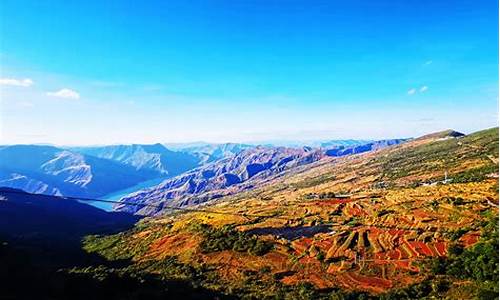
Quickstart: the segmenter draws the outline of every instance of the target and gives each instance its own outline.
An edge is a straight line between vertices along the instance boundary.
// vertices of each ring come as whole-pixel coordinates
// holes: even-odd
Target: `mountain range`
[[[210,163],[217,160],[234,156],[246,149],[254,148],[255,145],[235,143],[228,143],[216,144],[200,142],[195,143],[177,144],[166,144],[166,146],[176,150],[184,152],[196,156],[199,160],[200,164]]]
[[[28,192],[41,193],[51,195],[72,195],[86,197],[96,197],[104,195],[114,190],[120,189],[148,179],[157,176],[155,172],[148,170],[138,171],[133,167],[121,164],[113,161],[50,146],[15,145],[13,146],[5,146],[0,148],[0,186],[18,188]]]
[[[155,172],[159,175],[163,175],[174,176],[193,168],[199,165],[200,159],[191,153],[183,152],[171,151],[161,144],[144,145],[136,144],[130,145],[116,145],[96,147],[85,147],[69,148],[73,151],[100,158],[114,161],[134,168],[139,171],[148,171]]]
[[[4,146],[0,147],[0,186],[21,189],[28,192],[79,197],[101,197],[110,193],[133,186],[139,183],[156,178],[167,178],[178,174],[197,166],[199,161],[195,156],[186,153],[170,151],[160,144],[155,145],[128,145],[97,147],[61,148],[52,146],[20,145]]]
[[[188,196],[196,195],[203,199],[212,199],[225,194],[229,191],[217,192],[237,184],[242,183],[264,170],[260,178],[275,174],[295,164],[302,164],[318,159],[324,155],[332,155],[339,156],[367,151],[393,143],[398,143],[404,140],[372,142],[350,140],[348,141],[331,141],[323,148],[315,148],[307,147],[291,148],[230,143],[220,144],[199,143],[184,145],[177,145],[172,151],[162,144],[143,145],[139,144],[77,147],[59,147],[47,145],[16,145],[0,146],[0,187],[17,188],[28,192],[79,197],[101,197],[134,187],[151,180],[173,179],[156,188],[166,192],[164,199],[175,199],[173,205],[184,205],[201,202],[198,198],[185,201]],[[233,192],[250,187],[250,183],[233,188]],[[294,160],[295,162],[283,161],[279,159]],[[139,203],[150,201],[142,198]],[[313,148],[316,154],[311,158]],[[208,192],[212,194],[201,195]]]
[[[201,167],[166,180],[157,186],[142,190],[120,199],[124,203],[132,203],[140,205],[116,205],[114,209],[142,214],[154,214],[162,211],[162,206],[182,206],[198,204],[232,194],[262,186],[277,176],[281,175],[286,171],[293,168],[310,164],[328,156],[341,156],[366,152],[379,149],[404,142],[407,139],[392,139],[358,144],[353,142],[346,145],[345,143],[333,144],[328,148],[317,148],[307,147],[295,148],[264,146],[249,147],[245,150],[240,151],[235,155],[218,160]]]

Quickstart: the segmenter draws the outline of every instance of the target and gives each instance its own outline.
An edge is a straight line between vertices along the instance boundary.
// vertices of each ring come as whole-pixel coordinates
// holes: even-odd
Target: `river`
[[[134,186],[111,193],[99,198],[99,199],[116,201],[127,195],[140,190],[143,189],[155,186],[159,184],[165,180],[169,177],[160,177],[162,178],[157,178],[145,181],[138,184]],[[113,208],[114,203],[103,202],[97,201],[86,201],[85,203],[89,204],[95,207],[102,209],[106,211],[113,211],[112,206]]]

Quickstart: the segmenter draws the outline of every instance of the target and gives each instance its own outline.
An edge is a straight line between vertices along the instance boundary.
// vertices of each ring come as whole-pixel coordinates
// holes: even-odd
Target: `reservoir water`
[[[162,178],[157,178],[142,182],[134,186],[121,190],[114,192],[99,198],[103,200],[111,200],[116,201],[129,194],[146,188],[152,187],[159,184],[165,180],[169,177],[160,177]],[[113,211],[112,206],[113,208],[114,203],[103,202],[97,201],[86,201],[83,203],[89,204],[95,207],[102,209],[106,211]]]

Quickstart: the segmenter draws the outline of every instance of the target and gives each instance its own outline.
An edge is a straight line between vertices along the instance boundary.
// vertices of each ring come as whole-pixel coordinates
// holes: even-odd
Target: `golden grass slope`
[[[252,191],[221,199],[204,208],[225,214],[193,212],[180,213],[144,220],[133,230],[109,237],[90,237],[86,243],[86,250],[99,253],[110,259],[130,258],[137,264],[174,257],[186,265],[205,268],[216,280],[206,283],[209,288],[225,291],[242,290],[271,295],[276,284],[293,286],[307,281],[319,289],[337,288],[365,291],[376,294],[422,281],[428,276],[428,263],[432,258],[448,256],[448,245],[456,243],[469,247],[479,239],[483,224],[488,215],[498,215],[498,127],[459,138],[449,137],[444,133],[431,135],[396,146],[369,153],[338,158],[328,158],[303,168],[299,168],[277,177],[264,187]],[[236,230],[273,244],[274,248],[261,256],[230,249],[207,252],[201,247],[206,236],[198,228],[199,224],[206,224],[217,230],[229,225]],[[260,285],[248,281],[249,276]]]

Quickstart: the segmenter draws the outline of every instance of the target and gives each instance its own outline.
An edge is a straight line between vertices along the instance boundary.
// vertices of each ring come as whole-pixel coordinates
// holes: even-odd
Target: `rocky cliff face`
[[[61,196],[62,195],[61,191],[57,188],[41,181],[36,179],[30,178],[25,175],[14,173],[0,171],[0,187],[7,187],[17,189],[21,189],[27,192],[32,193]]]
[[[325,156],[322,150],[305,148],[299,149],[280,147],[276,148],[268,147],[257,147],[243,151],[231,158],[223,159],[165,181],[156,187],[137,192],[121,199],[122,202],[144,204],[162,205],[163,202],[168,205],[181,206],[196,204],[247,189],[257,185],[262,180],[291,168],[314,162]],[[126,205],[118,205],[116,209],[133,213],[152,214],[161,211],[161,207],[157,208]]]
[[[138,170],[131,166],[104,159],[78,153],[50,146],[15,145],[0,148],[0,186],[22,189],[27,192],[82,197],[100,197],[116,190],[125,188],[158,176],[158,173],[149,170],[143,171]]]
[[[178,152],[169,150],[164,146],[160,144],[147,145],[134,144],[130,145],[117,145],[97,147],[80,147],[70,149],[77,152],[93,156],[118,162],[126,165],[131,166],[140,171],[148,171],[155,172],[162,176],[174,176],[199,166],[201,160],[195,155],[181,151]]]
[[[152,204],[181,206],[197,204],[216,198],[261,186],[272,177],[299,166],[307,165],[328,156],[341,156],[375,150],[402,142],[405,140],[385,140],[361,144],[351,142],[331,145],[326,148],[301,147],[297,148],[265,146],[251,146],[239,144],[203,145],[202,148],[190,149],[191,153],[170,151],[161,144],[147,145],[126,145],[71,148],[65,149],[49,146],[19,145],[0,147],[0,186],[16,188],[29,192],[80,197],[100,197],[119,190],[130,187],[147,180],[156,178],[171,177],[155,187],[139,191],[123,198],[124,202],[132,202],[140,204]],[[118,209],[136,213],[152,214],[162,209],[137,206],[118,205]],[[213,162],[206,162],[217,157],[223,157]]]
[[[337,145],[327,149],[306,147],[298,148],[276,147],[259,146],[246,149],[231,157],[220,160],[165,181],[158,186],[133,193],[120,200],[125,203],[136,203],[139,205],[129,205],[121,204],[114,207],[119,210],[142,214],[154,214],[162,211],[162,205],[177,206],[195,205],[210,200],[260,186],[268,179],[285,171],[315,162],[327,156],[341,156],[375,150],[404,142],[404,139],[369,142],[361,145],[356,144],[350,145]],[[158,207],[144,206],[144,204],[157,206]]]

